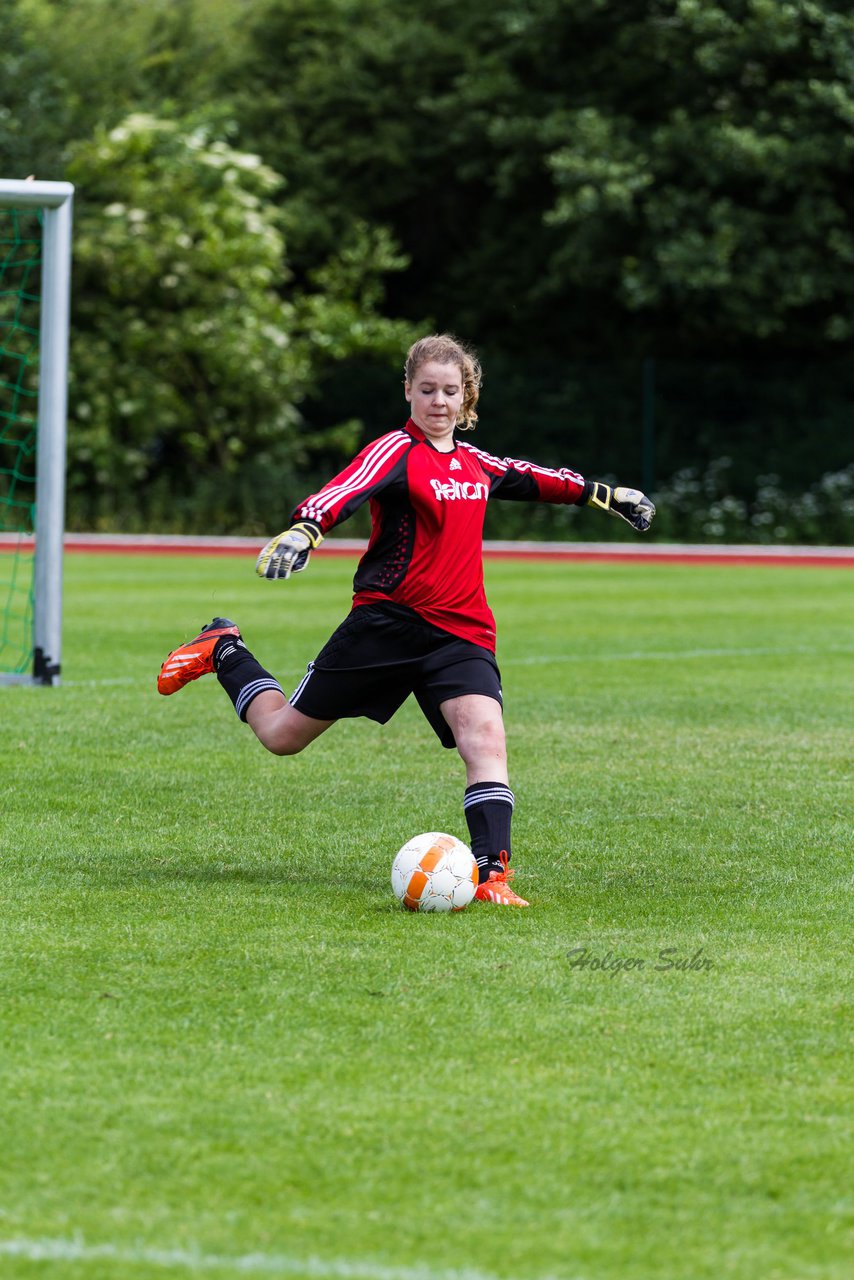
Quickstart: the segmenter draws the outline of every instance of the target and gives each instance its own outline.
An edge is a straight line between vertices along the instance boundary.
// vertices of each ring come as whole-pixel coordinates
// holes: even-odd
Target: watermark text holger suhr
[[[674,947],[661,948],[655,957],[649,957],[616,954],[610,949],[601,953],[587,947],[579,946],[567,951],[566,956],[572,969],[606,973],[613,977],[619,974],[636,971],[697,973],[708,972],[715,967],[713,960],[704,954],[704,947],[699,947],[690,955]]]

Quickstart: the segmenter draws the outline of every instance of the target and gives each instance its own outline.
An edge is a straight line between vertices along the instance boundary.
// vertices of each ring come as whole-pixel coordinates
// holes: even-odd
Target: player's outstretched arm
[[[299,572],[306,568],[311,552],[317,548],[324,539],[320,528],[315,522],[306,520],[297,522],[287,530],[270,539],[260,552],[256,564],[256,572],[259,577],[271,580],[289,578],[292,573]]]
[[[655,507],[651,500],[638,490],[621,486],[613,487],[601,481],[586,481],[587,494],[582,499],[581,505],[593,505],[623,519],[639,532],[647,532],[655,515]]]

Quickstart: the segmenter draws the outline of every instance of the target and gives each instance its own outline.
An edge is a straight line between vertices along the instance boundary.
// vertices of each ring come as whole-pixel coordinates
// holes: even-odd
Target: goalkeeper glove
[[[582,504],[597,506],[610,513],[623,519],[639,532],[644,532],[649,529],[655,514],[655,506],[642,492],[636,489],[624,487],[612,487],[600,481],[586,481],[588,492]]]
[[[306,568],[311,552],[317,548],[323,540],[323,536],[318,526],[313,522],[298,522],[290,528],[269,540],[260,552],[256,564],[256,572],[258,576],[269,580],[286,579],[293,573],[302,571]]]

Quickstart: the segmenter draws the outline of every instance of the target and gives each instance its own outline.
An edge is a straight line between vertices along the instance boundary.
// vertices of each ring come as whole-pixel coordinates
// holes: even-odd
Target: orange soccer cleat
[[[182,688],[185,684],[213,671],[213,655],[218,640],[224,636],[240,637],[239,627],[228,619],[217,617],[192,640],[172,651],[163,664],[157,682],[158,691],[164,695],[170,695]]]
[[[508,855],[503,850],[499,857],[503,866],[501,871],[494,870],[490,872],[488,880],[479,884],[475,892],[475,900],[494,903],[503,906],[526,907],[531,904],[521,897],[509,886],[509,882],[516,873],[508,867]]]

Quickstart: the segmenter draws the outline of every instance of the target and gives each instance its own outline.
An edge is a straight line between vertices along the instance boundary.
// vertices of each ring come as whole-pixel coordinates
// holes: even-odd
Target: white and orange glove
[[[294,573],[303,571],[307,566],[311,552],[317,548],[324,539],[319,527],[312,521],[301,521],[269,540],[259,554],[256,564],[256,575],[269,580],[286,579]]]

